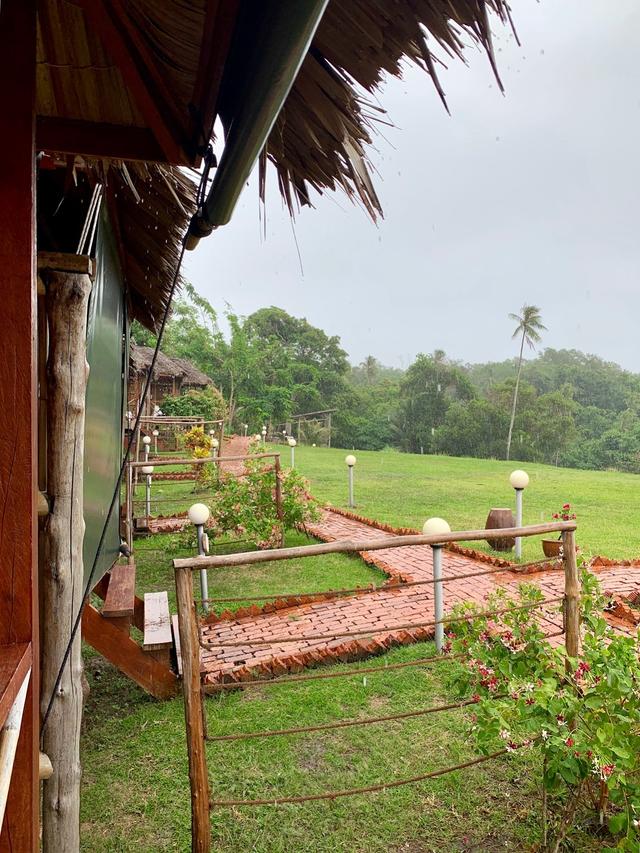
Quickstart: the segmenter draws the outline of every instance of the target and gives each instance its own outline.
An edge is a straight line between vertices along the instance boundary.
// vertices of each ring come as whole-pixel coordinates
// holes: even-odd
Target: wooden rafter
[[[153,132],[148,128],[89,122],[80,120],[45,116],[38,116],[36,128],[36,143],[38,149],[55,152],[81,154],[90,157],[150,162],[165,162],[166,156]]]
[[[218,94],[239,8],[239,0],[207,0],[205,18],[196,83],[193,90],[192,103],[200,112],[198,122],[193,115],[191,121],[191,137],[198,145],[209,140],[202,140],[202,130],[206,135],[211,131],[216,112]]]
[[[185,150],[187,135],[187,116],[182,119],[178,114],[174,100],[140,34],[132,24],[121,0],[76,0],[84,12],[88,23],[99,36],[105,49],[117,65],[131,94],[147,122],[165,156],[166,163],[187,164],[192,162],[192,158]]]

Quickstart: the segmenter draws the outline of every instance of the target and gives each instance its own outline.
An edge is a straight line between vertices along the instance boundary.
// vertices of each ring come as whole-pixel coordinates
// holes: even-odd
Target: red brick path
[[[308,665],[354,659],[383,651],[393,645],[415,642],[432,636],[433,628],[402,630],[376,630],[406,623],[428,622],[433,619],[433,587],[394,587],[353,597],[319,601],[234,620],[224,620],[203,627],[203,638],[208,642],[238,642],[237,646],[202,650],[202,671],[205,682],[237,680],[298,671]],[[523,581],[537,583],[547,599],[563,595],[565,577],[560,570],[525,576],[502,570],[482,577],[453,581],[444,585],[445,610],[450,610],[454,604],[466,601],[483,602],[486,595],[500,586],[516,591],[514,585]],[[406,580],[430,579],[432,571],[432,552],[429,546],[400,547],[361,554],[364,560],[377,566],[390,576],[401,576]],[[309,530],[320,539],[367,538],[394,537],[368,525],[328,511],[320,522]],[[604,589],[625,595],[640,589],[640,568],[613,567],[597,572]],[[443,551],[443,576],[465,574],[491,567],[467,557]],[[305,640],[304,635],[370,629],[370,636],[332,640]],[[550,634],[562,628],[558,605],[550,605],[544,612],[543,628]],[[268,644],[269,637],[291,636],[291,643]],[[268,641],[259,646],[243,646],[242,640],[262,640]]]

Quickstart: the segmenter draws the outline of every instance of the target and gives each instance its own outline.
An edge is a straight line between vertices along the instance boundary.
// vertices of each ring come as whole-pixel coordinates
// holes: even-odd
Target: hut
[[[142,402],[142,413],[149,416],[163,399],[169,396],[177,396],[191,390],[201,390],[214,384],[212,380],[187,359],[176,357],[170,357],[159,351],[157,355],[146,400],[142,400],[143,389],[154,358],[154,350],[149,347],[132,344],[130,349],[128,395],[128,409],[132,412],[137,412]]]
[[[183,250],[228,221],[254,162],[260,160],[260,193],[265,194],[267,162],[275,168],[278,187],[291,212],[312,202],[312,193],[341,188],[374,218],[381,209],[367,166],[366,152],[380,108],[368,100],[386,73],[399,74],[404,61],[414,62],[431,76],[441,97],[433,51],[460,56],[464,36],[483,44],[492,63],[489,11],[509,19],[505,0],[397,0],[392,5],[384,0],[195,0],[3,0],[0,9],[0,75],[2,86],[0,185],[0,264],[4,314],[0,348],[0,749],[0,852],[25,853],[42,847],[45,853],[73,853],[79,849],[79,738],[82,709],[80,638],[77,629],[88,594],[117,559],[119,493],[128,326],[133,318],[159,333],[176,286]],[[52,762],[41,795],[39,774],[41,741]],[[210,144],[216,119],[220,119],[222,155],[216,164]]]

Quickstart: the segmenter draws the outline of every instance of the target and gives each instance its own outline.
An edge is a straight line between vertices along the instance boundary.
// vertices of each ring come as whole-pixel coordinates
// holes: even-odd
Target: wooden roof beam
[[[131,94],[146,120],[165,156],[165,161],[174,164],[192,164],[193,156],[185,150],[188,117],[184,116],[184,121],[178,116],[175,103],[148,49],[137,30],[131,23],[121,0],[77,0],[84,12],[87,22],[99,37],[104,47],[118,67]],[[124,158],[124,154],[112,155]]]
[[[240,0],[206,0],[206,13],[198,67],[198,73],[192,96],[192,103],[200,112],[199,117],[191,116],[191,136],[195,147],[208,143],[209,139],[201,138],[211,132],[217,109],[218,95],[239,9]]]
[[[166,162],[166,155],[152,131],[148,128],[90,122],[81,120],[46,116],[38,116],[36,126],[36,146],[38,150],[85,155],[91,157],[150,162]]]

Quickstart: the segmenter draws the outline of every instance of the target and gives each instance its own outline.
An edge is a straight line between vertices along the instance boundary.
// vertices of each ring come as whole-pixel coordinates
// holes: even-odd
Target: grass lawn
[[[514,492],[508,481],[511,470],[522,467],[530,474],[530,484],[524,493],[524,524],[532,524],[551,520],[550,515],[568,501],[578,516],[577,540],[584,553],[620,558],[640,557],[640,476],[631,474],[575,470],[539,464],[408,454],[391,451],[376,452],[358,451],[355,472],[355,492],[356,512],[394,525],[418,527],[430,516],[444,516],[454,530],[484,528],[489,508],[514,506]],[[296,451],[296,468],[311,481],[312,492],[320,499],[345,508],[347,503],[347,468],[344,462],[345,450],[297,446]],[[538,539],[524,539],[523,555],[526,560],[543,557]],[[288,461],[288,452],[283,448],[283,460]]]
[[[365,853],[417,853],[459,851],[531,850],[539,840],[538,753],[525,752],[434,780],[377,794],[303,805],[213,810],[213,850],[267,853]],[[87,671],[92,690],[88,701],[83,738],[82,849],[91,853],[190,850],[190,811],[182,699],[161,703],[151,699],[97,655],[87,654]],[[409,720],[330,732],[207,745],[213,797],[252,797],[289,795],[360,786],[417,775],[473,756],[468,713],[458,711]],[[452,698],[450,665],[397,671],[290,686],[261,687],[206,699],[209,734],[304,725],[361,716],[375,716],[437,704]],[[490,506],[509,506],[513,498],[507,475],[519,463],[359,452],[356,473],[356,512],[397,525],[418,526],[430,515],[444,515],[456,529],[482,527]],[[562,502],[571,501],[579,515],[579,541],[585,551],[619,557],[640,555],[636,534],[635,490],[640,483],[633,475],[574,471],[526,464],[532,482],[525,494],[525,523],[546,519]],[[336,556],[209,572],[211,596],[256,595],[380,582],[381,575],[354,557]],[[177,537],[159,535],[136,541],[138,592],[166,589],[175,608],[171,559],[191,553]],[[345,506],[347,478],[343,450],[296,447],[296,463],[319,499]],[[376,660],[381,663],[429,656],[431,644],[396,649]],[[202,496],[193,493],[193,482],[168,487],[182,510]],[[602,847],[578,828],[573,849],[589,853]],[[538,557],[539,545],[525,540],[525,558]],[[245,549],[246,544],[216,543],[218,551]],[[291,532],[286,544],[303,544],[305,536]]]

